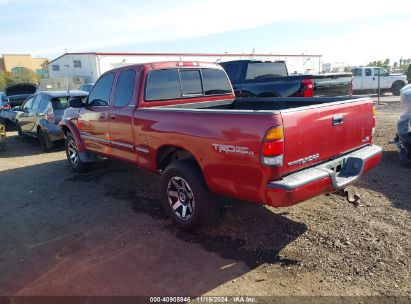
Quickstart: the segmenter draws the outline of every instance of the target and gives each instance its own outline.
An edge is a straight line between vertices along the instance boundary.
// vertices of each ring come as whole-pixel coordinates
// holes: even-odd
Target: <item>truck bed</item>
[[[308,98],[294,97],[280,98],[240,98],[229,100],[206,102],[198,103],[163,106],[158,108],[176,109],[217,110],[222,110],[267,111],[277,111],[302,107],[306,108],[307,107],[329,103],[343,103],[363,99],[355,96],[343,96],[341,97],[324,97]]]

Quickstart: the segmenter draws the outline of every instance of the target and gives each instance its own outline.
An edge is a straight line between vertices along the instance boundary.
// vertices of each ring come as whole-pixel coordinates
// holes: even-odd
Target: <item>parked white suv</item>
[[[406,75],[402,74],[390,74],[385,70],[379,67],[360,67],[352,69],[353,77],[353,92],[356,93],[367,91],[374,91],[378,90],[378,76],[380,76],[380,90],[383,92],[391,91],[394,96],[399,96],[401,88],[407,84],[407,79]]]

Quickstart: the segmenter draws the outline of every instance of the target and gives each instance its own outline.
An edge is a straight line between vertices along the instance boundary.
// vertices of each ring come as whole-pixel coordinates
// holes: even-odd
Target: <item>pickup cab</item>
[[[373,132],[376,120],[372,100],[368,98],[339,97],[315,98],[236,98],[226,74],[219,65],[211,63],[185,62],[162,62],[128,66],[108,71],[98,79],[85,102],[80,98],[73,98],[60,123],[65,135],[67,160],[73,170],[80,172],[85,171],[97,155],[120,160],[161,175],[160,195],[165,208],[172,219],[182,228],[193,228],[198,225],[211,223],[216,217],[218,208],[212,194],[235,198],[276,207],[290,206],[321,194],[333,192],[343,189],[377,164],[381,157],[381,148],[372,144]]]
[[[313,75],[289,75],[285,61],[275,61],[237,60],[220,63],[227,73],[234,88],[235,94],[238,98],[249,97],[325,97],[340,96],[351,95],[352,77],[352,73],[336,73]]]
[[[353,89],[354,93],[371,92],[376,92],[378,89],[378,83],[380,83],[380,91],[385,92],[391,91],[394,96],[399,96],[401,88],[407,84],[407,76],[403,74],[389,74],[386,70],[379,67],[359,67],[352,70],[353,76]]]

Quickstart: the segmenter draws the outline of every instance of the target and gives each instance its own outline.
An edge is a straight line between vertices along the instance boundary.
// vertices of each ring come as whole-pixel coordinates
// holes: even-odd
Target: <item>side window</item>
[[[116,86],[115,94],[114,99],[114,106],[117,107],[123,107],[128,105],[131,101],[133,94],[134,85],[136,74],[137,73],[133,70],[127,70],[121,72],[118,80]]]
[[[181,87],[183,96],[190,95],[201,95],[202,93],[202,87],[200,71],[198,70],[180,70]]]
[[[37,94],[33,102],[32,109],[34,110],[38,110],[39,108],[40,103],[42,99],[42,97],[39,93],[38,96]]]
[[[164,70],[155,70],[150,72],[148,76],[147,81],[145,95],[145,101],[152,101],[167,100],[172,99],[181,98],[181,91],[179,77],[177,69],[166,69]]]
[[[33,96],[29,98],[24,104],[22,108],[25,112],[30,110],[32,107],[35,96]]]
[[[369,68],[365,69],[365,76],[371,76],[371,70],[372,69]]]
[[[381,76],[387,76],[388,74],[388,72],[381,68],[374,68],[374,75],[376,76],[380,75]]]
[[[108,73],[99,78],[89,95],[88,101],[88,105],[91,106],[108,106],[109,104],[112,86],[114,78],[115,73]]]
[[[231,94],[231,87],[227,77],[224,71],[216,69],[202,69],[202,77],[203,81],[204,93],[206,95],[227,94]]]
[[[39,109],[39,111],[40,113],[45,111],[46,110],[49,103],[49,99],[47,97],[43,97],[40,104]]]

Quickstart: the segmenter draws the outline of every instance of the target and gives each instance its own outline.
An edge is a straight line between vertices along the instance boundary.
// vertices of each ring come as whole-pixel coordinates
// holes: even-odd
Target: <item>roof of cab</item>
[[[87,96],[88,94],[88,93],[83,91],[77,90],[71,90],[69,91],[40,91],[37,93],[44,95],[54,98],[57,97],[61,97],[78,96]]]
[[[211,62],[186,61],[165,61],[163,62],[151,62],[124,66],[113,69],[106,72],[104,74],[111,72],[115,72],[121,70],[142,68],[147,67],[154,70],[158,69],[179,68],[206,68],[223,69],[219,64]]]

